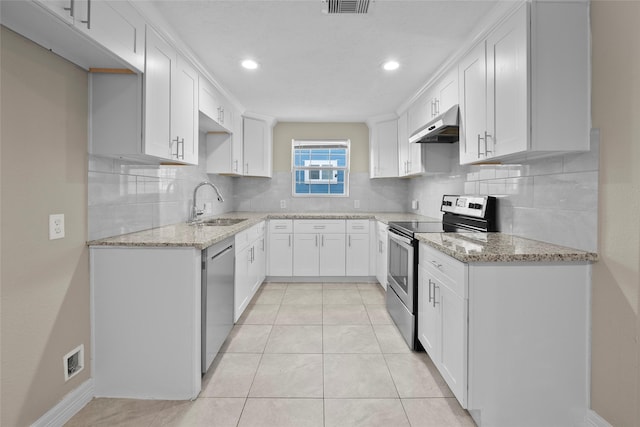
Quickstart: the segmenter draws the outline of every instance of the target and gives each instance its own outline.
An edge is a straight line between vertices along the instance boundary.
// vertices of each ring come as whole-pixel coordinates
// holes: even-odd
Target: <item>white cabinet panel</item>
[[[376,277],[378,281],[386,291],[387,283],[387,270],[388,266],[387,253],[388,226],[379,220],[377,223],[377,230],[376,237],[377,235],[376,260]]]
[[[171,78],[173,70],[176,65],[177,56],[175,50],[156,34],[151,28],[147,25],[146,42],[146,55],[144,79],[145,88],[144,93],[144,138],[145,154],[167,159],[171,159],[171,151],[170,147],[171,135]]]
[[[505,161],[520,161],[528,158],[562,154],[566,152],[589,150],[590,107],[589,90],[589,43],[588,2],[535,2],[523,4],[493,31],[459,63],[461,120],[462,131],[460,147],[460,163],[473,163],[493,159]]]
[[[370,126],[370,178],[394,177],[398,177],[398,124],[396,119],[375,123]]]
[[[319,268],[319,276],[345,276],[345,268],[346,264],[345,253],[345,234],[320,234],[320,241]],[[368,247],[367,249],[367,257],[368,255]]]
[[[319,234],[303,233],[296,233],[293,237],[294,242],[293,265],[293,276],[318,276],[320,272],[319,269],[319,257],[320,253],[319,238]]]
[[[369,257],[370,243],[369,234],[357,234],[351,233],[347,235],[346,256],[346,276],[369,276],[369,265],[370,255]]]
[[[198,100],[198,76],[196,72],[189,64],[186,60],[179,56],[177,60],[177,65],[171,85],[171,121],[172,130],[171,145],[171,156],[176,160],[191,164],[198,164],[198,108],[197,104]]]
[[[247,176],[267,177],[271,177],[272,147],[272,141],[271,128],[266,121],[247,117],[244,117],[243,134],[243,163],[244,165],[243,174]]]
[[[269,250],[268,254],[269,258],[269,270],[268,274],[272,276],[293,276],[293,235],[290,233],[271,233],[269,239]]]

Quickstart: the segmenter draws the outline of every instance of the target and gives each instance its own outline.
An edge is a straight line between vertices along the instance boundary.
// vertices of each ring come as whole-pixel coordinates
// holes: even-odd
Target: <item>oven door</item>
[[[412,243],[412,239],[399,234],[390,228],[388,234],[389,245],[388,246],[388,285],[393,289],[410,313],[414,314],[414,261],[415,251]]]

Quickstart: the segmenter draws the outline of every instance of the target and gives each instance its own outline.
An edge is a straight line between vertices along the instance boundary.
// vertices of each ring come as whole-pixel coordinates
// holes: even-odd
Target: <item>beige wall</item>
[[[273,133],[273,172],[280,172],[291,171],[291,139],[350,139],[351,144],[350,172],[369,172],[369,133],[368,126],[364,123],[320,123],[298,122],[283,122],[275,125]]]
[[[612,425],[628,427],[640,426],[640,344],[638,339],[640,328],[640,207],[638,198],[640,191],[640,1],[597,1],[592,2],[593,84],[593,126],[601,129],[599,193],[599,254],[602,260],[595,264],[593,272],[592,337],[592,408]]]
[[[1,273],[2,293],[1,310],[2,412],[0,424],[7,427],[30,425],[67,395],[90,377],[90,336],[88,251],[85,245],[87,237],[87,73],[77,67],[2,27],[1,40],[1,204],[2,212]],[[85,370],[65,384],[63,369],[63,356],[80,344],[85,344]],[[64,212],[66,221],[66,239],[48,241],[48,214]]]

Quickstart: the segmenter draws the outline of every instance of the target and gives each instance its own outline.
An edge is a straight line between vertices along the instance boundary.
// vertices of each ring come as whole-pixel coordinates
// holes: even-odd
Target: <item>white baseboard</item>
[[[612,427],[612,425],[608,423],[605,419],[598,415],[595,411],[591,410],[587,410],[586,421],[586,427]]]
[[[57,405],[52,408],[34,423],[30,427],[61,427],[83,408],[87,403],[91,401],[94,395],[94,386],[93,379],[89,379],[64,397]]]

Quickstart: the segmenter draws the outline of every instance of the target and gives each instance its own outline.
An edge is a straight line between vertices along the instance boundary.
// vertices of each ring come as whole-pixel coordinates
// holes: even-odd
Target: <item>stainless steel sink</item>
[[[234,225],[247,220],[246,218],[217,218],[213,219],[207,220],[197,223],[198,225],[211,226],[229,226]]]

